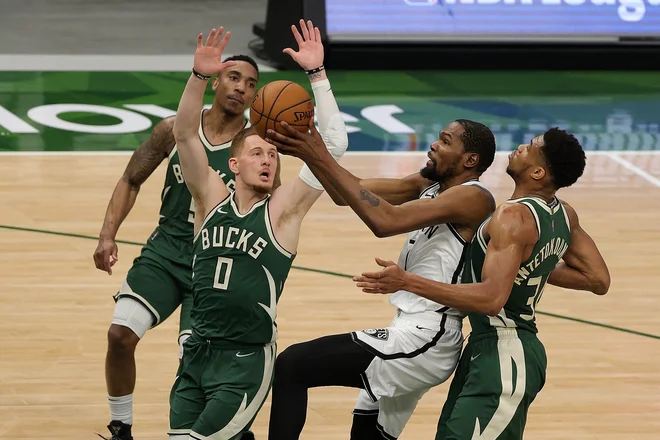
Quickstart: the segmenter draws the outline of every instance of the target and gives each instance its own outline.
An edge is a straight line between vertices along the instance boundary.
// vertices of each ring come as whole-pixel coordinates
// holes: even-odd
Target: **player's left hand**
[[[313,120],[310,120],[309,129],[309,133],[302,133],[289,125],[285,122],[277,122],[286,134],[282,134],[269,128],[266,132],[266,141],[275,146],[279,152],[299,158],[306,162],[309,161],[318,160],[324,152],[327,152],[327,148],[320,134],[316,128]]]
[[[407,272],[393,262],[384,260],[376,257],[376,263],[383,268],[380,272],[366,272],[359,276],[352,277],[358,288],[362,288],[362,291],[366,293],[381,294],[393,293],[398,291],[404,289],[406,283],[405,280]]]
[[[282,51],[287,54],[305,70],[311,70],[322,66],[324,61],[324,51],[319,28],[314,26],[311,20],[305,22],[302,18],[299,23],[301,30],[300,33],[295,25],[291,26],[292,33],[298,45],[298,52],[291,48],[286,48]]]
[[[222,55],[230,39],[231,33],[229,31],[223,36],[224,29],[221,25],[217,31],[215,28],[211,30],[205,44],[203,44],[203,35],[201,32],[197,38],[197,47],[194,56],[194,69],[201,74],[207,76],[211,76],[219,73],[228,67],[235,65],[236,61],[222,62],[221,59]]]

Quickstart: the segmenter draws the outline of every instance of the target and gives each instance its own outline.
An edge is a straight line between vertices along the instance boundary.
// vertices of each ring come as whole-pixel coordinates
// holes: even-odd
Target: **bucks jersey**
[[[295,256],[280,246],[274,236],[269,215],[270,195],[258,202],[245,214],[240,214],[232,193],[207,215],[194,239],[193,248],[193,305],[191,316],[193,331],[202,338],[224,341],[237,345],[263,345],[276,340],[276,306]]]
[[[408,271],[425,278],[444,283],[455,283],[460,282],[460,276],[467,243],[452,224],[440,224],[413,231],[409,233],[399,256],[398,265]],[[464,317],[464,313],[447,307],[407,291],[401,290],[390,296],[390,303],[405,313],[417,313],[442,310],[446,313],[460,318]],[[434,198],[440,193],[440,185],[436,183],[423,191],[419,198]],[[461,184],[467,186],[474,185],[488,191],[479,181],[470,181]]]
[[[161,204],[158,226],[149,239],[146,246],[160,255],[176,262],[190,266],[191,258],[190,244],[193,238],[195,209],[194,202],[184,180],[176,144],[169,155],[164,187],[161,194]],[[234,175],[229,168],[228,162],[230,155],[231,141],[220,145],[212,145],[208,140],[203,131],[203,111],[199,128],[199,137],[206,151],[210,167],[220,175],[230,191],[235,189]]]
[[[520,203],[530,209],[536,222],[539,238],[529,258],[521,264],[508,299],[503,308],[497,316],[487,316],[482,314],[468,313],[473,334],[495,332],[497,327],[519,328],[536,333],[535,310],[540,299],[549,276],[570,245],[570,225],[567,213],[560,201],[555,198],[550,204],[539,198],[522,198],[508,201],[507,203]],[[469,247],[465,263],[462,282],[467,283],[480,282],[487,245],[484,235],[484,229],[490,219],[486,219],[479,228]]]

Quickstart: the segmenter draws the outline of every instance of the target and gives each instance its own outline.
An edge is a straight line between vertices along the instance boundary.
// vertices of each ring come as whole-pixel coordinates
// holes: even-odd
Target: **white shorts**
[[[464,339],[462,332],[462,320],[442,313],[430,312],[407,314],[399,311],[389,327],[382,329],[369,329],[351,333],[354,341],[376,356],[362,375],[365,389],[361,390],[354,411],[354,415],[369,415],[378,414],[378,424],[386,438],[398,438],[420,399],[429,389],[446,381],[454,371],[458,363]]]

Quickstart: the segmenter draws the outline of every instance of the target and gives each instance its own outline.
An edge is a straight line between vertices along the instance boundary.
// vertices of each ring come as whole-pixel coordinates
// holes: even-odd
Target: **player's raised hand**
[[[385,269],[378,272],[366,272],[359,276],[352,277],[357,287],[362,289],[364,293],[381,294],[393,293],[405,288],[405,284],[406,273],[403,269],[393,262],[376,258],[376,263]]]
[[[113,239],[105,238],[100,238],[98,245],[94,253],[93,258],[97,269],[107,272],[110,275],[112,275],[112,267],[118,260],[118,248],[115,241]]]
[[[265,140],[275,146],[279,152],[299,158],[304,161],[315,160],[319,159],[324,152],[327,152],[327,148],[320,134],[314,124],[313,120],[310,120],[309,127],[309,133],[303,133],[295,129],[285,122],[276,122],[281,126],[281,130],[287,134],[283,134],[271,129],[267,130]]]
[[[221,60],[222,54],[230,40],[231,32],[227,32],[223,36],[224,28],[220,27],[217,31],[215,28],[211,30],[205,43],[203,41],[204,34],[200,33],[197,38],[197,47],[194,56],[194,69],[199,73],[205,76],[211,76],[219,73],[228,67],[235,65],[236,61],[222,62]]]
[[[321,36],[319,28],[314,26],[311,20],[305,22],[302,18],[299,23],[301,29],[300,33],[296,26],[292,24],[291,29],[298,46],[298,52],[291,48],[286,48],[282,51],[287,54],[305,70],[311,70],[322,66],[324,61],[324,49],[321,40]]]

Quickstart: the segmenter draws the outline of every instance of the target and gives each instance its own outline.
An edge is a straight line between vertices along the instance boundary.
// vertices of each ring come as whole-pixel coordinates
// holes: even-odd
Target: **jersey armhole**
[[[571,224],[569,216],[567,211],[564,205],[560,202],[562,211],[566,222],[567,228],[568,226],[569,233],[571,233]]]
[[[221,207],[228,203],[233,193],[229,192],[227,196],[217,204],[214,207],[204,218],[200,227],[200,228],[195,235],[193,239],[193,243],[195,243],[204,227],[208,222],[215,212]]]
[[[273,226],[271,222],[270,211],[270,198],[265,205],[265,223],[268,234],[273,243],[278,251],[282,254],[288,258],[292,258],[294,255],[294,253],[287,251],[277,240],[275,236]]]
[[[531,212],[535,220],[537,230],[538,234],[538,239],[542,238],[541,237],[541,229],[540,220],[536,211],[533,205],[526,201],[522,201],[518,203],[526,206]]]

